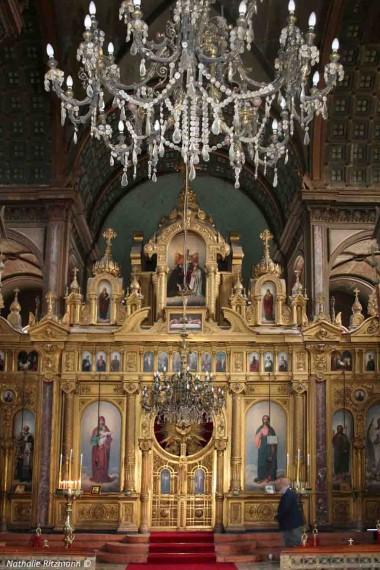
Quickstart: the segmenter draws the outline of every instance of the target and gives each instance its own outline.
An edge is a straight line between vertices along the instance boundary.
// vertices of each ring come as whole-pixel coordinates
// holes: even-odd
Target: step
[[[262,562],[264,558],[260,554],[238,554],[221,556],[217,556],[217,562],[219,563],[223,562],[228,563],[226,562],[239,563],[249,563]]]
[[[96,557],[97,563],[100,562],[112,564],[121,564],[125,565],[129,563],[147,563],[147,556],[142,554],[134,554],[130,555],[126,554],[121,554],[102,551],[97,553]]]
[[[148,543],[135,543],[113,542],[107,542],[102,549],[102,551],[124,554],[143,554],[147,555],[148,551]]]
[[[180,542],[182,543],[186,542],[201,543],[214,543],[214,534],[211,532],[185,532],[181,531],[179,532],[152,532],[150,535],[150,544],[155,543],[176,543]]]
[[[201,553],[197,554],[195,553],[151,553],[148,557],[148,563],[174,563],[178,564],[183,563],[196,563],[200,564],[203,562],[205,563],[216,562],[216,555],[213,553]]]
[[[156,543],[150,544],[149,549],[149,553],[158,552],[206,552],[210,552],[214,553],[214,544],[212,543],[179,542],[173,543]]]
[[[249,553],[256,549],[257,545],[256,541],[244,541],[246,542],[230,543],[225,543],[215,544],[215,551],[218,555],[221,554],[245,553]]]

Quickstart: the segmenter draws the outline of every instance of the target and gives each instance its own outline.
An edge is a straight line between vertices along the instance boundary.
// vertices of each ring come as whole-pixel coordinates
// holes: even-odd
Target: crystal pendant
[[[173,134],[172,139],[174,143],[175,144],[179,144],[181,141],[181,132],[178,127],[174,130]]]
[[[274,172],[273,187],[277,187],[278,181],[277,168],[275,168]]]
[[[220,132],[221,126],[219,117],[215,117],[215,118],[212,124],[211,129],[212,133],[217,136],[218,134],[219,136]]]
[[[77,136],[77,132],[75,129],[73,136],[73,140],[74,144],[77,144],[78,137]]]
[[[112,155],[110,157],[110,165],[111,167],[114,166],[114,159]]]
[[[190,167],[189,176],[189,180],[191,181],[195,180],[196,176],[196,171],[195,167],[193,163],[191,163]]]
[[[210,160],[210,156],[208,147],[206,146],[204,146],[202,150],[202,157],[205,162],[208,162]]]
[[[141,77],[145,77],[146,73],[145,59],[142,59],[140,63],[140,75]]]
[[[121,185],[122,187],[126,187],[128,184],[128,179],[126,171],[124,171],[122,177],[121,181]]]

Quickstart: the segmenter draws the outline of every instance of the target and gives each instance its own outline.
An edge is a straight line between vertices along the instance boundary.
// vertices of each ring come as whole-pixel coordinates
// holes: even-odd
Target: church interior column
[[[224,455],[226,447],[226,440],[222,439],[217,439],[215,442],[215,448],[217,453],[216,474],[216,483],[215,506],[215,519],[214,532],[224,532],[223,517],[224,487]]]
[[[125,472],[124,491],[128,494],[133,494],[135,491],[135,456],[136,450],[135,445],[136,397],[138,390],[138,384],[128,384],[124,387],[127,393],[126,420],[126,435],[125,458]]]
[[[311,224],[310,235],[310,246],[311,252],[306,257],[306,261],[310,264],[308,273],[309,279],[309,287],[311,290],[311,298],[314,299],[315,305],[312,309],[313,315],[318,311],[316,306],[318,301],[322,302],[321,310],[325,313],[329,313],[329,296],[328,263],[328,240],[326,227],[321,224]]]
[[[242,394],[245,388],[244,384],[232,384],[230,388],[232,395],[232,425],[231,448],[231,471],[230,492],[237,494],[241,492],[241,471],[242,459],[241,440],[242,418],[241,404],[242,400]]]
[[[316,423],[315,427],[316,439],[316,509],[317,523],[322,526],[328,524],[329,520],[328,482],[327,477],[327,437],[326,422],[327,418],[326,401],[326,380],[322,377],[315,378],[316,410]]]
[[[63,388],[63,406],[64,410],[63,419],[63,430],[62,453],[64,460],[62,477],[65,479],[69,479],[69,465],[67,460],[70,456],[70,451],[73,447],[73,418],[74,412],[73,408],[74,404],[74,387],[70,385]]]
[[[67,274],[68,246],[68,216],[67,209],[63,206],[51,206],[48,211],[48,221],[46,235],[46,255],[44,271],[46,277],[45,286],[47,292],[50,292],[58,298],[63,298]]]
[[[149,467],[150,451],[152,447],[152,441],[148,439],[139,439],[139,446],[142,453],[141,476],[141,489],[140,493],[141,507],[140,521],[139,532],[144,534],[149,532],[149,501],[151,485],[151,475]]]
[[[51,496],[50,487],[51,483],[50,476],[51,454],[51,448],[53,436],[52,430],[53,402],[54,384],[50,381],[43,381],[42,392],[41,428],[40,431],[41,434],[39,447],[40,451],[40,469],[38,481],[38,485],[36,521],[41,527],[45,527],[49,525],[50,504]]]
[[[0,531],[7,531],[7,496],[9,489],[10,469],[12,453],[14,453],[14,448],[12,434],[10,410],[2,409],[0,416],[1,421],[0,454]]]

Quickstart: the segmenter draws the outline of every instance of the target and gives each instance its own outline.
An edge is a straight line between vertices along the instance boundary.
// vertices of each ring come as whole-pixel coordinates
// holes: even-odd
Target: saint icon
[[[270,425],[270,419],[269,415],[264,415],[262,418],[262,425],[256,430],[255,439],[255,445],[258,451],[257,477],[255,480],[256,483],[266,482],[275,480],[277,476],[277,448],[278,444],[275,430]]]
[[[111,450],[112,436],[111,432],[106,424],[105,417],[101,415],[98,420],[98,426],[93,430],[91,438],[92,452],[92,474],[91,481],[98,483],[105,483],[113,481],[115,479],[109,476],[108,472],[109,470],[110,454]]]
[[[98,319],[101,321],[108,321],[110,318],[110,296],[108,291],[105,285],[102,289],[101,293],[99,294],[98,303]]]
[[[266,288],[266,290],[265,294],[263,298],[263,312],[264,320],[268,322],[274,322],[274,297],[270,289],[271,288]]]
[[[16,440],[16,458],[15,479],[22,482],[32,482],[32,477],[33,451],[34,447],[34,438],[28,425],[24,425],[19,435]]]

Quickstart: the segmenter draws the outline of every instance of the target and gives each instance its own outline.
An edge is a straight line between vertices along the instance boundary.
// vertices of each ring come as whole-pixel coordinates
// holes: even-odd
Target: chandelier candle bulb
[[[332,43],[332,50],[335,54],[339,49],[339,45],[340,46],[338,38],[335,38]]]
[[[108,54],[112,56],[114,53],[114,44],[111,42],[109,42],[108,46],[107,50],[108,48]]]
[[[294,0],[290,0],[288,6],[288,10],[290,14],[294,14],[296,6],[295,7],[295,3]]]
[[[118,129],[120,133],[123,133],[124,131],[124,125],[123,121],[120,120],[118,124]]]
[[[95,16],[96,14],[96,6],[94,1],[91,1],[89,5],[89,13],[91,16]]]
[[[239,6],[239,14],[242,18],[243,17],[246,15],[247,11],[247,5],[245,1],[246,0],[242,0]]]
[[[314,28],[316,25],[316,16],[315,12],[311,12],[308,22],[309,28],[314,29]]]
[[[313,85],[316,87],[318,84],[320,79],[320,75],[318,71],[315,71],[315,72],[312,79]]]
[[[68,75],[66,80],[66,84],[68,89],[71,90],[73,86],[73,79],[71,75]]]
[[[87,31],[91,29],[92,22],[91,17],[89,14],[87,14],[84,20],[84,25]]]
[[[47,54],[50,59],[54,58],[54,49],[52,45],[53,44],[48,43],[46,49]]]

